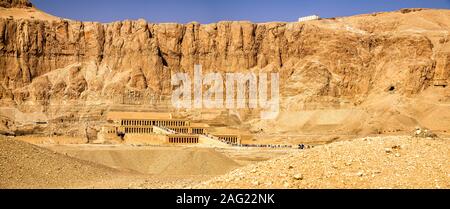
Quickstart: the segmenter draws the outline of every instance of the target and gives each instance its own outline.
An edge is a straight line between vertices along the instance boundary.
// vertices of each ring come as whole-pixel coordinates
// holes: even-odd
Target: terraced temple
[[[208,144],[237,145],[241,143],[239,135],[232,134],[220,135],[216,135],[207,132],[209,125],[204,123],[192,123],[191,121],[184,119],[177,119],[172,117],[172,114],[168,113],[136,112],[109,112],[107,116],[107,121],[102,127],[98,137],[101,143],[107,142],[124,143],[155,144]]]

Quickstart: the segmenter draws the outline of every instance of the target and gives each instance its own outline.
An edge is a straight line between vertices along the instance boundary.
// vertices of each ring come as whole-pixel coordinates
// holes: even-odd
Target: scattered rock
[[[420,128],[416,128],[416,130],[415,130],[413,135],[414,137],[425,138],[433,139],[438,138],[438,136],[430,130],[425,128],[424,129]]]
[[[359,171],[359,173],[358,171],[356,175],[360,177],[364,176],[364,172],[363,171]]]
[[[296,174],[292,177],[296,180],[303,180],[303,175],[301,174]]]
[[[390,153],[392,153],[392,148],[385,148],[385,152],[389,154]]]
[[[397,150],[401,149],[401,145],[396,145],[392,146],[392,149]]]

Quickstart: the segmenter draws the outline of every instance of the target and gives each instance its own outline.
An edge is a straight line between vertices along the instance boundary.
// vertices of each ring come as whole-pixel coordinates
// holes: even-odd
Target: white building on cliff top
[[[312,15],[310,16],[300,17],[298,20],[298,22],[302,22],[312,20],[316,20],[320,19],[320,17],[316,15]]]

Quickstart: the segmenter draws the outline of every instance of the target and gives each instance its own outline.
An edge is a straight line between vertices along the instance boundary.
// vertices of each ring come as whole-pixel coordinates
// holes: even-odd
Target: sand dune
[[[73,187],[83,187],[94,182],[103,182],[119,172],[117,170],[93,163],[66,156],[53,151],[23,142],[11,139],[1,138],[0,141],[0,188],[50,188]]]
[[[66,153],[71,156],[82,159],[109,166],[115,168],[139,172],[145,174],[170,175],[216,175],[223,174],[240,166],[235,161],[224,155],[211,149],[203,148],[187,148],[177,147],[169,148],[165,147],[151,148],[140,148],[117,146],[104,147],[100,146],[97,147],[85,148],[65,146],[56,146],[51,149]]]

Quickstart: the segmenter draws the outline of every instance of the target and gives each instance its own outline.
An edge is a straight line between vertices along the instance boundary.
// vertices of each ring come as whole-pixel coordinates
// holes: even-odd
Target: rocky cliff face
[[[282,110],[287,112],[306,110],[311,103],[314,109],[329,105],[340,107],[343,103],[357,106],[365,102],[369,95],[390,92],[409,97],[419,94],[432,86],[437,77],[445,81],[449,79],[450,47],[449,40],[450,10],[403,10],[398,12],[384,13],[297,23],[286,23],[278,22],[257,24],[249,22],[221,22],[207,25],[197,23],[181,24],[170,23],[156,24],[142,20],[117,22],[105,24],[67,20],[47,21],[36,19],[0,18],[0,98],[3,105],[9,106],[30,104],[37,105],[65,104],[69,101],[114,103],[126,96],[128,91],[137,91],[154,99],[171,93],[170,76],[177,72],[193,72],[194,64],[202,64],[204,72],[270,72],[280,72],[281,78]],[[26,1],[1,1],[3,6],[30,6]]]
[[[0,3],[0,7],[9,8],[23,8],[30,7],[33,5],[27,0],[1,0]]]
[[[274,23],[256,24],[248,22],[220,22],[216,24],[201,25],[196,23],[185,24],[154,24],[143,21],[127,21],[105,24],[70,21],[52,21],[0,19],[0,58],[2,81],[2,99],[13,99],[18,103],[31,99],[44,100],[51,96],[39,94],[39,89],[51,90],[58,94],[63,89],[68,99],[78,99],[81,94],[87,91],[97,92],[103,95],[117,92],[107,88],[106,83],[77,73],[91,67],[98,69],[87,69],[96,73],[103,68],[110,70],[107,74],[112,77],[120,77],[120,89],[151,89],[157,93],[166,94],[170,93],[169,79],[171,74],[182,71],[192,72],[194,64],[202,64],[206,71],[232,72],[253,69],[281,72],[288,91],[296,94],[305,86],[312,95],[347,96],[364,95],[377,88],[384,89],[396,84],[399,90],[406,92],[417,93],[428,87],[433,79],[436,68],[436,57],[434,49],[446,44],[448,37],[443,33],[441,42],[433,43],[427,35],[422,33],[399,34],[395,33],[381,33],[333,29],[319,22],[303,23]],[[48,73],[76,64],[70,70],[70,81],[52,81]],[[36,92],[27,91],[28,85],[34,85]],[[329,25],[334,20],[321,20]],[[65,91],[73,87],[79,92]],[[431,13],[434,11],[424,11],[421,13]]]

